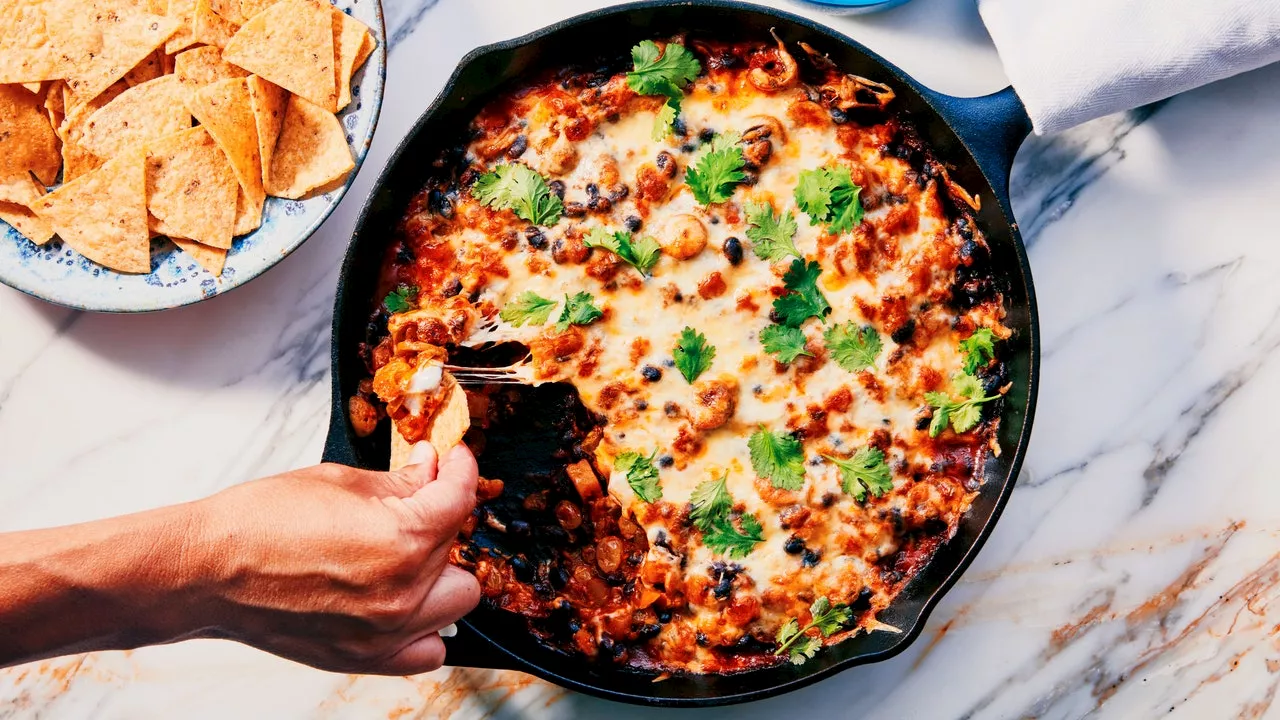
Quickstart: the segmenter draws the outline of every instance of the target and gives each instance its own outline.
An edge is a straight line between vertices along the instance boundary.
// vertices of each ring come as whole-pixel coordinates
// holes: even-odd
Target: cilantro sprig
[[[876,498],[893,489],[892,474],[882,450],[869,446],[860,447],[850,458],[843,458],[827,455],[823,455],[840,469],[843,491],[853,496],[859,502],[865,499],[867,490]]]
[[[807,262],[800,258],[795,258],[783,278],[784,286],[790,292],[775,299],[773,303],[773,309],[783,325],[798,328],[810,317],[823,318],[831,310],[831,306],[817,285],[817,278],[821,271],[819,263],[815,261]]]
[[[401,313],[417,307],[417,298],[420,292],[417,286],[401,283],[383,299],[383,306],[391,314]]]
[[[826,166],[800,172],[794,194],[797,205],[809,216],[811,225],[825,224],[828,234],[837,234],[853,230],[862,221],[863,211],[859,196],[861,188],[853,183],[849,167]]]
[[[614,253],[625,262],[647,277],[651,269],[658,261],[661,249],[657,241],[650,237],[644,237],[633,241],[631,234],[626,232],[610,232],[602,227],[596,226],[585,236],[583,242],[587,247],[604,249]]]
[[[787,326],[774,324],[766,327],[761,331],[759,336],[765,351],[773,355],[777,361],[786,364],[793,362],[797,357],[814,355],[806,348],[806,337],[801,329]]]
[[[591,293],[583,291],[570,296],[566,294],[564,307],[556,323],[556,330],[563,333],[571,325],[587,325],[603,316],[603,312],[593,304],[594,298]]]
[[[731,196],[736,185],[746,179],[743,149],[738,143],[739,137],[736,133],[718,134],[686,171],[685,182],[690,188],[697,202],[704,206],[727,201]]]
[[[626,480],[638,498],[647,503],[652,503],[660,499],[663,493],[659,480],[659,472],[652,462],[657,453],[656,451],[647,457],[633,451],[625,451],[617,456],[614,462],[614,469],[625,474]]]
[[[535,225],[550,226],[558,222],[563,211],[563,204],[560,198],[552,192],[544,178],[528,166],[520,163],[500,164],[491,171],[480,176],[473,186],[471,192],[478,201],[490,207],[512,210],[517,216]]]
[[[690,498],[690,521],[703,533],[703,543],[715,553],[727,554],[732,558],[739,559],[747,556],[759,542],[763,542],[763,528],[754,515],[744,513],[738,516],[736,526],[731,512],[733,501],[727,489],[727,474],[718,479],[705,481],[696,486]]]
[[[836,363],[844,370],[854,372],[873,366],[883,346],[882,340],[874,328],[867,326],[858,328],[852,321],[844,324],[833,326],[825,331],[824,338],[827,347]]]
[[[826,596],[817,599],[810,607],[811,621],[802,627],[796,619],[792,618],[779,629],[776,637],[779,647],[774,653],[777,657],[789,651],[789,660],[795,664],[801,664],[815,656],[822,645],[822,639],[830,637],[852,621],[853,612],[844,604],[832,605]],[[817,628],[821,636],[810,635],[808,631]]]
[[[793,240],[798,228],[796,221],[791,212],[777,214],[769,204],[748,201],[744,206],[746,220],[749,225],[745,235],[752,241],[752,249],[759,259],[770,261],[779,261],[789,256],[802,257]]]
[[[930,392],[925,394],[926,402],[933,407],[933,418],[929,428],[930,437],[938,437],[949,423],[955,433],[964,433],[974,428],[981,421],[981,406],[987,402],[997,399],[999,395],[984,396],[981,382],[971,374],[959,373],[952,380],[950,392]]]
[[[990,363],[994,358],[994,343],[996,339],[992,330],[986,327],[979,327],[967,338],[959,342],[959,349],[964,355],[964,370],[966,374],[972,375]]]
[[[757,475],[770,481],[773,487],[788,490],[799,490],[804,484],[804,455],[802,443],[787,433],[770,431],[761,426],[747,439],[751,463]]]
[[[669,43],[662,49],[654,41],[645,40],[632,48],[633,70],[627,73],[627,85],[640,95],[663,95],[668,100],[658,112],[652,133],[654,141],[661,141],[669,135],[680,108],[684,88],[701,74],[701,66],[696,57],[681,44]]]
[[[506,304],[499,313],[500,319],[516,327],[520,327],[527,323],[534,325],[542,325],[546,323],[551,313],[558,303],[553,300],[543,297],[532,291],[526,291],[513,301]]]
[[[705,335],[687,326],[682,329],[673,351],[673,356],[676,367],[690,385],[704,372],[709,368],[716,354],[716,349],[708,343]]]

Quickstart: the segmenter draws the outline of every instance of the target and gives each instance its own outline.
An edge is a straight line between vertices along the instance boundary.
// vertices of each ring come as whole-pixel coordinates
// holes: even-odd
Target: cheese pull
[[[440,370],[440,365],[426,364],[415,373],[409,384],[409,388],[417,388],[420,384],[426,386],[434,376],[436,385],[419,392],[434,390],[443,393],[443,399],[438,403],[427,421],[425,440],[436,450],[437,456],[441,456],[461,441],[471,423],[466,395],[461,385],[449,374]],[[390,469],[395,470],[405,466],[414,446],[404,438],[393,421],[392,427]],[[418,381],[419,376],[424,376],[422,382]]]

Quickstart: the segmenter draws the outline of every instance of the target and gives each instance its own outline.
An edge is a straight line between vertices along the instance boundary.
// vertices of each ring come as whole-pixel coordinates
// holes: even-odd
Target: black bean
[[[565,184],[559,180],[553,180],[547,184],[549,188],[559,199],[563,200],[565,193]]]
[[[665,609],[657,611],[657,618],[660,623],[665,624],[671,621],[672,617],[672,613],[668,610]]]
[[[520,555],[516,555],[511,558],[510,563],[515,577],[522,582],[527,583],[533,581],[533,569],[526,559]]]
[[[405,242],[401,242],[397,247],[396,258],[397,262],[403,264],[411,263],[415,258],[415,254],[412,248]]]
[[[830,116],[834,124],[842,124],[848,121],[849,117],[847,113],[839,108],[834,107],[830,109]]]
[[[543,232],[535,226],[529,226],[525,231],[526,239],[529,245],[535,249],[541,250],[546,248],[548,244],[548,240]]]
[[[856,612],[864,611],[870,608],[870,602],[875,593],[868,587],[864,586],[860,591],[857,597],[850,605],[850,609]]]
[[[446,218],[451,218],[453,215],[453,204],[446,194],[438,189],[434,189],[430,191],[428,198],[428,208],[433,212]]]
[[[594,183],[588,183],[585,188],[589,199],[594,199],[600,197],[599,187]]]
[[[806,567],[815,567],[821,559],[821,553],[806,549],[802,555],[802,564]]]
[[[901,326],[892,332],[891,337],[895,343],[904,344],[910,341],[914,335],[916,327],[915,319],[909,319]]]
[[[716,133],[713,129],[708,127],[709,128],[704,128],[699,132],[698,137],[699,141],[703,143],[709,143],[716,137]]]
[[[661,626],[657,624],[647,624],[642,626],[636,633],[637,639],[642,640],[648,640],[657,636],[661,631]]]
[[[662,370],[652,365],[645,365],[641,371],[642,377],[648,382],[657,382],[661,380],[663,375]]]
[[[805,544],[803,540],[795,535],[791,535],[784,544],[784,550],[786,553],[794,555],[799,554],[805,551]]]
[[[518,537],[527,537],[531,535],[531,528],[528,522],[521,520],[513,520],[508,527],[512,534]]]
[[[568,571],[562,567],[556,567],[550,574],[549,580],[552,586],[558,590],[565,587],[570,578]]]
[[[630,232],[639,232],[643,224],[641,218],[635,215],[630,215],[625,218],[624,223],[625,228]]]
[[[725,241],[723,247],[723,252],[725,257],[732,266],[738,266],[741,262],[743,258],[743,250],[741,242],[736,236],[730,236]]]
[[[690,143],[686,143],[681,145],[680,150],[685,153],[693,153],[697,148],[696,144]]]
[[[517,136],[515,140],[507,150],[507,154],[511,159],[519,158],[528,149],[528,137],[522,134]]]
[[[678,116],[672,124],[672,129],[675,134],[682,137],[688,134],[688,130],[687,125],[682,117]]]
[[[658,460],[659,466],[663,468],[669,468],[673,466],[674,462],[674,458],[670,455],[661,455]]]
[[[587,207],[583,203],[574,201],[568,201],[563,204],[563,212],[566,217],[575,218],[580,218],[586,215],[587,211]]]
[[[642,412],[648,409],[649,406],[647,401],[643,399],[637,399],[634,405],[635,409]]]

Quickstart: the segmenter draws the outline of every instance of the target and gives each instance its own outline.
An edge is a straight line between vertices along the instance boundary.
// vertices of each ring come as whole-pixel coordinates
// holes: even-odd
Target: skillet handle
[[[488,640],[477,633],[465,622],[458,622],[457,627],[457,634],[452,637],[442,638],[446,650],[445,666],[508,670],[518,670],[523,669],[507,655],[496,647]]]
[[[974,98],[961,98],[934,92],[928,93],[931,103],[948,120],[960,139],[969,150],[1001,201],[1007,205],[1009,197],[1009,177],[1017,150],[1032,130],[1032,122],[1014,88],[1011,86],[992,94]]]

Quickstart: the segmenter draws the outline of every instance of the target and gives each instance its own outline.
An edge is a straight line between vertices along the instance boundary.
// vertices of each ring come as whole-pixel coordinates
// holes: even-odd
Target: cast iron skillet
[[[1000,427],[1001,456],[988,462],[981,492],[949,541],[878,618],[903,632],[863,634],[826,650],[802,666],[786,665],[729,676],[676,677],[653,683],[652,676],[555,652],[534,641],[520,617],[479,609],[460,623],[460,634],[447,642],[450,665],[518,669],[572,689],[614,700],[658,706],[706,706],[749,701],[794,690],[855,665],[884,660],[902,651],[919,635],[929,612],[967,567],[990,532],[1014,486],[1029,437],[1036,396],[1039,356],[1038,324],[1031,274],[1008,199],[1008,176],[1017,147],[1030,131],[1030,121],[1012,88],[981,98],[961,99],[933,92],[857,42],[815,22],[781,11],[723,0],[653,0],[612,7],[572,18],[519,39],[477,49],[465,57],[435,102],[426,110],[391,159],[362,212],[342,269],[336,299],[332,348],[333,407],[324,460],[368,468],[386,468],[389,455],[387,433],[356,439],[346,420],[346,401],[366,372],[357,352],[367,323],[381,263],[395,225],[411,197],[422,187],[428,162],[445,138],[455,137],[481,105],[509,82],[547,65],[580,63],[630,47],[641,40],[687,32],[703,37],[731,40],[767,38],[772,27],[796,54],[801,40],[830,55],[842,70],[889,84],[897,94],[893,107],[907,114],[957,182],[982,200],[978,221],[990,245],[995,275],[1006,279],[1007,324],[1015,333],[1005,348],[1012,383]],[[548,461],[533,450],[517,461],[532,464]]]

